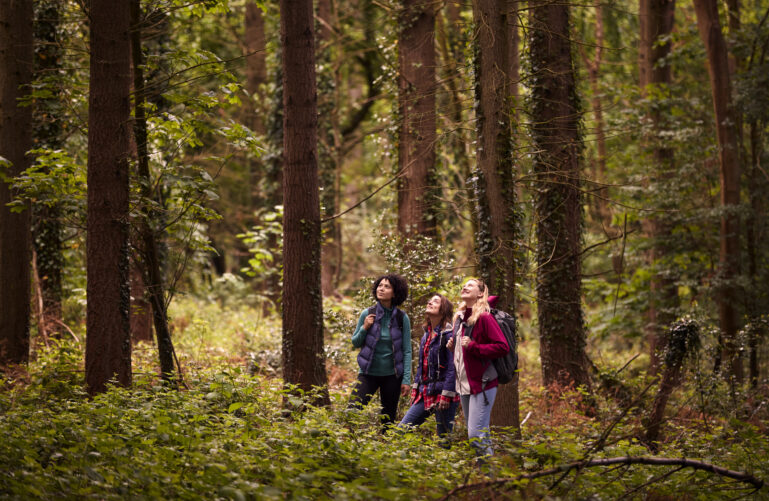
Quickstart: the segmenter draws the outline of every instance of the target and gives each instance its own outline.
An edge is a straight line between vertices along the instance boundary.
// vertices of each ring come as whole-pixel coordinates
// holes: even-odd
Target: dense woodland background
[[[650,0],[577,3],[545,0],[294,0],[125,1],[0,0],[0,364],[4,369],[0,396],[1,462],[0,493],[13,498],[92,497],[353,498],[476,497],[704,499],[766,494],[767,468],[769,284],[767,133],[769,122],[769,2],[761,0]],[[487,480],[456,432],[451,451],[436,447],[429,423],[417,434],[379,437],[375,405],[363,412],[344,410],[356,369],[349,339],[359,312],[371,303],[370,280],[386,270],[404,274],[412,289],[405,309],[418,326],[428,297],[437,290],[456,300],[461,281],[480,275],[518,321],[520,378],[501,389],[492,419],[496,434],[495,480]]]

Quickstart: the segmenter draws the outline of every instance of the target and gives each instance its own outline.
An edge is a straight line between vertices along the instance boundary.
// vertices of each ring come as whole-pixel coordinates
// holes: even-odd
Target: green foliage
[[[24,194],[24,199],[16,199],[11,204],[12,210],[24,210],[25,204],[27,200],[50,207],[58,207],[62,212],[62,216],[72,224],[85,226],[86,194],[86,170],[78,158],[73,157],[65,150],[34,149],[29,152],[36,159],[32,166],[14,179],[13,188]]]
[[[401,307],[409,316],[413,326],[418,325],[423,317],[423,308],[432,294],[440,293],[452,300],[457,294],[462,277],[452,274],[455,270],[455,252],[448,246],[442,245],[437,240],[421,235],[406,237],[381,230],[374,232],[374,242],[369,250],[381,256],[386,264],[380,273],[397,273],[407,280],[409,288],[409,295],[406,301]],[[361,278],[361,285],[356,296],[357,302],[362,309],[371,305],[374,301],[371,294],[371,287],[376,276]]]
[[[312,396],[285,389],[280,379],[246,373],[243,362],[226,356],[241,352],[242,329],[258,329],[251,334],[252,347],[279,345],[279,336],[268,329],[275,319],[259,318],[254,311],[189,298],[176,302],[174,319],[192,318],[185,329],[178,323],[175,336],[188,388],[179,392],[160,385],[152,369],[152,354],[135,350],[135,381],[132,390],[114,387],[90,400],[83,391],[82,345],[68,340],[38,351],[26,377],[5,376],[0,385],[0,496],[10,498],[92,498],[107,499],[168,497],[190,499],[434,499],[455,487],[487,480],[476,466],[472,451],[464,442],[465,430],[460,416],[448,450],[438,447],[432,419],[414,432],[380,434],[376,401],[362,411],[347,409],[348,387],[332,388],[330,408],[313,408]],[[638,440],[639,418],[652,395],[638,398],[644,384],[633,364],[622,373],[606,369],[635,399],[629,411],[613,397],[595,397],[595,417],[585,416],[578,405],[585,395],[568,389],[556,396],[535,385],[537,342],[521,343],[522,377],[521,398],[523,413],[532,413],[519,440],[508,430],[495,431],[495,454],[488,465],[501,480],[586,458],[650,455]],[[763,459],[769,452],[769,442],[765,433],[767,392],[752,393],[754,416],[732,414],[734,397],[722,379],[704,377],[693,356],[696,378],[674,393],[671,408],[680,410],[667,421],[661,456],[697,459],[767,479],[769,468]],[[704,472],[636,465],[617,469],[587,468],[567,475],[499,484],[494,492],[515,498],[616,499],[629,493],[717,500],[743,487]],[[601,447],[595,448],[611,423],[616,423]],[[304,412],[286,411],[283,401],[298,409],[303,402]],[[735,396],[746,406],[748,395]],[[764,489],[758,497],[769,497]]]
[[[468,462],[470,452],[460,448],[450,452],[418,435],[393,435],[383,438],[370,412],[346,411],[346,399],[337,394],[330,409],[307,407],[304,413],[285,413],[279,403],[285,398],[296,398],[276,380],[248,376],[236,368],[194,374],[190,391],[176,392],[143,380],[132,391],[115,387],[89,401],[81,395],[48,394],[45,406],[37,405],[43,383],[33,382],[28,388],[15,388],[12,399],[3,394],[0,424],[3,434],[0,482],[0,495],[20,498],[81,497],[120,499],[128,496],[200,499],[283,499],[285,495],[298,499],[396,499],[437,496],[459,480],[461,468]],[[76,388],[74,382],[61,382]]]
[[[250,231],[237,235],[247,246],[251,256],[248,261],[248,266],[240,270],[251,277],[256,277],[268,283],[274,277],[282,277],[282,268],[281,263],[276,261],[276,253],[279,257],[282,253],[282,234],[283,206],[276,206],[274,212],[262,209],[257,210],[255,215],[258,222]],[[277,242],[277,248],[273,247]],[[274,283],[280,283],[279,279]]]

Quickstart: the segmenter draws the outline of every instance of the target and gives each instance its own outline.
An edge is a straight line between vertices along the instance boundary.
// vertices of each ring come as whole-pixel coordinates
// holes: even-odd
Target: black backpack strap
[[[404,313],[401,309],[396,307],[396,312],[395,317],[398,321],[398,325],[401,329],[402,331],[403,327],[403,321]]]
[[[469,325],[463,321],[462,324],[465,328],[465,332],[464,335],[473,339],[472,336],[472,332],[475,324],[471,325]]]

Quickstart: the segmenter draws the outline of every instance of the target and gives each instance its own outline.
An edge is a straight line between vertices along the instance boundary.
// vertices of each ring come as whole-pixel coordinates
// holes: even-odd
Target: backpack
[[[394,320],[397,320],[397,324],[401,329],[403,328],[403,324],[404,312],[399,308],[398,308],[396,313],[394,316]],[[372,306],[367,309],[367,315],[374,314],[376,314],[376,305]]]
[[[509,346],[509,351],[501,357],[493,359],[484,376],[484,388],[486,381],[493,380],[496,376],[499,384],[506,384],[513,380],[518,366],[518,361],[516,335],[516,322],[514,318],[506,312],[492,308],[490,313],[498,324]],[[472,337],[472,327],[471,325],[466,335]]]
[[[515,318],[503,311],[495,309],[491,309],[491,313],[504,335],[509,347],[508,353],[500,358],[494,359],[492,361],[497,373],[499,384],[506,384],[513,380],[518,366],[518,361],[516,335],[516,323]]]

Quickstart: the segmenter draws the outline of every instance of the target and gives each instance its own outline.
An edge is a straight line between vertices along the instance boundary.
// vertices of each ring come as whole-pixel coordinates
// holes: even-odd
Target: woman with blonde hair
[[[492,454],[491,442],[488,435],[491,412],[496,394],[498,382],[492,359],[504,356],[510,349],[502,331],[494,318],[490,313],[489,294],[487,285],[481,279],[471,278],[462,287],[460,294],[462,301],[458,306],[453,328],[454,335],[447,345],[448,350],[453,350],[456,379],[455,389],[460,396],[460,401],[467,424],[468,436],[478,455],[488,456]]]

